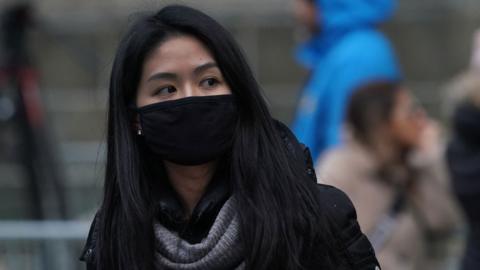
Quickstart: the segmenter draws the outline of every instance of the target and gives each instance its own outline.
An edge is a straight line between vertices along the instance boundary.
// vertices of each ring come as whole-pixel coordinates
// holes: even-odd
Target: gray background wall
[[[69,206],[74,216],[89,218],[99,203],[103,172],[106,95],[107,82],[117,42],[133,14],[161,6],[175,1],[79,0],[32,0],[36,8],[38,25],[31,33],[30,48],[36,64],[41,71],[41,83],[42,97],[47,107],[50,127],[61,156],[61,165],[65,171],[65,183],[68,190]],[[400,0],[398,12],[394,19],[382,28],[391,39],[396,49],[406,76],[406,83],[417,95],[433,115],[439,115],[442,85],[467,65],[471,48],[471,35],[476,27],[480,27],[480,0]],[[291,121],[298,93],[306,74],[293,60],[292,52],[299,38],[291,12],[293,0],[198,0],[194,1],[176,1],[200,7],[219,20],[233,33],[244,49],[269,101],[274,115],[287,123]],[[4,156],[0,161],[0,219],[28,218],[24,199],[26,194],[21,180],[24,176],[23,169]],[[0,3],[0,8],[9,4],[5,0]]]

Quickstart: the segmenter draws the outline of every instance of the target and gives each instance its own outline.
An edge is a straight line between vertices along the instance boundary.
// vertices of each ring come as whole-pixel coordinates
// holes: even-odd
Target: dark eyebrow
[[[178,78],[178,77],[176,74],[172,73],[157,73],[148,78],[147,82],[149,82],[153,80],[165,79],[169,79],[174,80]],[[202,72],[211,68],[218,67],[216,63],[214,62],[209,62],[204,64],[203,64],[195,68],[193,72],[196,75],[200,74]]]
[[[177,75],[173,73],[157,73],[148,78],[147,82],[154,80],[165,79],[170,79],[172,80],[177,79]]]
[[[217,64],[214,62],[209,62],[204,64],[203,64],[195,68],[193,73],[196,75],[200,74],[202,72],[211,68],[218,68]]]

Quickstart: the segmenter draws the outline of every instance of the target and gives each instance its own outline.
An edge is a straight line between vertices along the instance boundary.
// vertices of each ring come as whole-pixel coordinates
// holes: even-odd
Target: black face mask
[[[231,146],[237,118],[237,111],[232,95],[219,95],[217,96],[197,96],[162,102],[148,105],[137,109],[140,117],[140,124],[145,138],[145,142],[149,149],[163,159],[182,165],[200,165],[216,159],[226,152]]]

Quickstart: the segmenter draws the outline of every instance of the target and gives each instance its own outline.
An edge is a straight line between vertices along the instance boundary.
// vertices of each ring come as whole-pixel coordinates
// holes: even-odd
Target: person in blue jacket
[[[353,91],[366,83],[379,80],[396,81],[401,79],[400,69],[393,50],[389,42],[382,33],[377,30],[377,26],[391,17],[394,11],[396,4],[395,0],[296,0],[296,16],[301,23],[305,25],[311,34],[311,38],[299,47],[296,56],[300,63],[310,71],[310,75],[301,95],[295,119],[292,127],[299,140],[309,147],[315,160],[327,149],[339,144],[341,140],[341,131],[344,115],[344,111],[350,95]]]

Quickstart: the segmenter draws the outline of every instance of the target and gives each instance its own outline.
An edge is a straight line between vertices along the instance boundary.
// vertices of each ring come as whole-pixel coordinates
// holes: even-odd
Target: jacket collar
[[[182,238],[192,243],[198,243],[206,236],[218,213],[225,202],[230,197],[231,193],[229,178],[229,170],[224,166],[220,166],[209,184],[205,193],[195,207],[190,218],[185,218],[184,209],[177,194],[171,185],[166,181],[162,182],[155,208],[155,216],[158,221],[168,229],[179,233]]]

